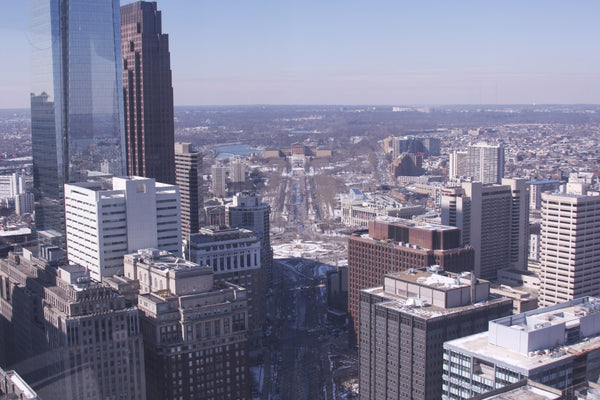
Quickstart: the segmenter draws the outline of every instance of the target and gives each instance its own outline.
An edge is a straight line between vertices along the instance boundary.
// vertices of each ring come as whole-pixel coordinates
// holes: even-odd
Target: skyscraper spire
[[[173,92],[171,80],[170,57],[168,42],[168,35],[162,33],[161,20],[161,12],[157,10],[156,2],[139,1],[121,7],[121,30],[123,66],[123,84],[127,154],[127,174],[152,178],[163,183],[175,184],[174,137]]]

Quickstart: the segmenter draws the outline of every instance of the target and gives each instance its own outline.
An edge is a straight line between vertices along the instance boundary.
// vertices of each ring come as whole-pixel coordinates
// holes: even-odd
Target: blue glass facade
[[[91,170],[119,176],[125,174],[125,159],[121,59],[120,18],[119,0],[30,0],[31,14],[32,78],[31,108],[34,175],[34,186],[37,194],[36,223],[38,229],[54,229],[62,233],[64,229],[62,200],[64,183],[80,182],[86,180]]]

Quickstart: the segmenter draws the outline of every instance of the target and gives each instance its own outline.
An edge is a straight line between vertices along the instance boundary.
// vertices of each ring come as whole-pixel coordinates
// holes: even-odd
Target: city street
[[[265,334],[264,366],[261,371],[262,393],[258,397],[258,390],[254,390],[256,398],[289,400],[294,399],[339,399],[350,398],[340,384],[344,377],[356,376],[356,355],[354,350],[347,347],[347,332],[342,324],[327,323],[326,291],[324,280],[324,273],[329,267],[314,261],[298,258],[276,260],[274,264],[274,291],[268,298],[267,317],[271,323]]]

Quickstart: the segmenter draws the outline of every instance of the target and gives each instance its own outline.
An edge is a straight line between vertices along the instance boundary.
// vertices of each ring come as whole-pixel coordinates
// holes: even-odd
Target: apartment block
[[[468,146],[468,170],[467,175],[475,181],[485,184],[500,184],[504,175],[504,169],[505,165],[504,154],[504,147],[501,145],[492,145],[484,143],[479,143]]]
[[[227,168],[221,165],[213,165],[211,169],[212,175],[212,192],[215,197],[223,197],[227,196],[226,176]]]
[[[453,151],[449,156],[449,178],[452,179],[469,176],[469,153],[465,151]]]

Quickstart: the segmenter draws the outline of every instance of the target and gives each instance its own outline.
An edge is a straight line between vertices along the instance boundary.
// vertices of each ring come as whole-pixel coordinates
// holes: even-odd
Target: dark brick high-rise
[[[127,174],[153,178],[159,182],[175,184],[173,94],[168,41],[168,35],[162,33],[161,22],[161,12],[157,10],[156,2],[147,2],[141,1],[121,6],[121,42],[123,61],[124,112],[127,152]]]

